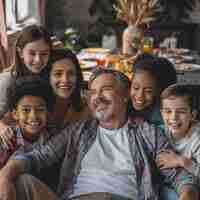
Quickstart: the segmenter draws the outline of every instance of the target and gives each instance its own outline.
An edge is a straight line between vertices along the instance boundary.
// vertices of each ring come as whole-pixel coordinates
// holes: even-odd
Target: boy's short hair
[[[47,81],[40,78],[39,76],[34,75],[32,76],[26,76],[19,78],[9,87],[7,92],[8,106],[8,107],[10,111],[15,110],[19,101],[19,100],[25,96],[34,96],[41,97],[46,103],[48,111],[51,112],[54,110],[54,106],[55,104],[56,98],[53,91],[51,87]]]
[[[191,111],[196,110],[198,110],[198,94],[197,96],[192,85],[188,84],[173,84],[168,87],[161,93],[160,100],[160,105],[162,109],[162,101],[166,99],[170,99],[176,97],[184,97],[186,98],[191,109]]]

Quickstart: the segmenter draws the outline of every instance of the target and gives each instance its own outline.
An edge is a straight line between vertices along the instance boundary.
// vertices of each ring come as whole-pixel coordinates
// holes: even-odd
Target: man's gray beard
[[[95,117],[98,118],[96,119],[100,121],[104,121],[108,120],[109,116],[110,116],[109,113],[110,112],[102,111],[97,111],[96,113],[95,111]]]

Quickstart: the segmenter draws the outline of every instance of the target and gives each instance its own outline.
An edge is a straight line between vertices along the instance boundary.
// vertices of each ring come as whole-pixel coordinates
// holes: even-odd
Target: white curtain
[[[17,7],[16,5],[17,9],[17,20],[21,21],[27,19],[29,16],[30,18],[31,12],[29,11],[32,11],[28,8],[30,8],[29,3],[30,5],[30,0],[17,0]]]
[[[19,28],[29,24],[41,24],[41,19],[40,12],[41,14],[40,8],[41,10],[40,5],[43,0],[37,1],[39,0],[7,0],[6,3],[5,7],[6,9],[6,22],[8,28],[16,30]]]

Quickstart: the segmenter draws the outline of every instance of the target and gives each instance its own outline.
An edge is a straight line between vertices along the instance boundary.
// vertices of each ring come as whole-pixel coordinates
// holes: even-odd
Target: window
[[[34,0],[8,0],[10,1],[5,1],[6,20],[7,29],[10,30],[15,30],[19,28],[24,26],[26,23],[26,25],[38,23],[39,25],[40,21],[39,12],[39,7],[38,2],[40,1]]]

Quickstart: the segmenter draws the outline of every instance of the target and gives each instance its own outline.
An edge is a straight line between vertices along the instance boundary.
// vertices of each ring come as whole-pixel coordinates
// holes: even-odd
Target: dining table
[[[77,56],[79,60],[83,74],[85,82],[87,82],[93,71],[97,68],[101,67],[110,68],[121,71],[125,74],[131,79],[132,75],[132,69],[134,66],[134,61],[137,56],[126,56],[121,54],[117,52],[113,53],[111,50],[102,48],[88,48],[82,50]],[[177,79],[178,83],[199,84],[200,86],[200,54],[196,51],[192,51],[188,49],[178,48],[172,48],[174,49],[157,50],[155,51],[158,56],[166,58],[174,64],[177,74]]]
[[[197,85],[200,84],[200,55],[198,51],[193,51],[188,49],[180,48],[176,48],[174,49],[169,49],[168,52],[170,53],[164,53],[160,55],[165,57],[173,63],[175,67],[177,75],[177,79],[178,83],[182,83],[189,84]]]

